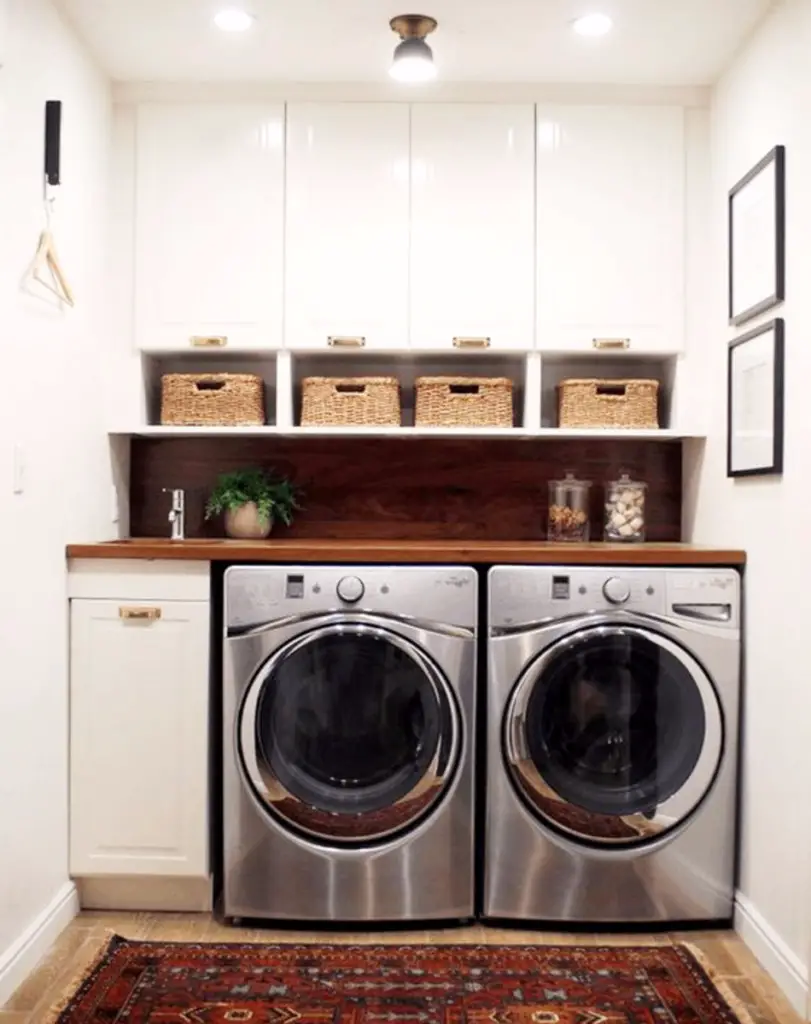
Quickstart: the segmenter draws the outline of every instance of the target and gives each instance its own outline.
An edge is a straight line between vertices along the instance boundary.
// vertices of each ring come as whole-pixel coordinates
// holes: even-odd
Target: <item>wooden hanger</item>
[[[50,199],[45,202],[46,218],[46,227],[40,235],[37,250],[30,269],[29,275],[41,285],[56,296],[61,301],[72,307],[75,307],[75,298],[61,267],[51,229],[52,207],[54,200]]]

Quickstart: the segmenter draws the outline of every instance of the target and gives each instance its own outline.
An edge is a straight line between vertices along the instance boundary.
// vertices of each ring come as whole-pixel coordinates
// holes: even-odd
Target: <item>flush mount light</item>
[[[587,14],[576,19],[572,24],[574,31],[578,34],[582,36],[594,38],[606,35],[613,29],[613,21],[611,17],[603,13],[594,12]]]
[[[255,20],[254,16],[247,11],[241,8],[232,7],[221,10],[214,15],[214,24],[222,31],[235,33],[244,32],[250,29],[253,25]]]
[[[395,49],[390,74],[397,81],[414,84],[433,80],[437,73],[431,48],[425,41],[425,37],[437,28],[437,21],[433,18],[421,15],[403,15],[391,19],[390,28],[400,35],[401,41]]]

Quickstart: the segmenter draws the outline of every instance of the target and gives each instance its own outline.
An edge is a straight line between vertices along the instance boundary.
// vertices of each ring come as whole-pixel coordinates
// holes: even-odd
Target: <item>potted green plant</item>
[[[206,505],[206,519],[219,515],[224,515],[225,531],[229,537],[237,539],[265,539],[269,534],[275,521],[279,521],[289,526],[292,522],[295,511],[300,508],[298,490],[289,479],[259,468],[248,468],[221,475]]]

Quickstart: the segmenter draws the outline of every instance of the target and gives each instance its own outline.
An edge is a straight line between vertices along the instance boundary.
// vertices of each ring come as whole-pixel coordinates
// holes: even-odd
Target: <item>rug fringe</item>
[[[719,971],[710,961],[704,952],[693,943],[683,942],[682,944],[698,962],[724,1000],[739,1019],[740,1024],[756,1024],[749,1009],[735,993],[725,978],[719,976]]]
[[[62,987],[61,993],[54,1004],[46,1010],[45,1015],[38,1018],[36,1024],[57,1024],[60,1017],[85,982],[97,968],[99,964],[106,954],[112,941],[118,937],[114,930],[104,930],[106,931],[95,939],[87,939],[83,947],[92,944],[93,954],[87,966],[78,975],[73,975]]]

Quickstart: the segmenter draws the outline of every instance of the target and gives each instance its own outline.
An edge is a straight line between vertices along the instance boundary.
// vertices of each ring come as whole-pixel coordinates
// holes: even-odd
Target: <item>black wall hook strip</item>
[[[62,101],[51,100],[46,102],[45,121],[45,174],[48,185],[57,186],[61,184],[60,172],[61,164],[61,135]]]

